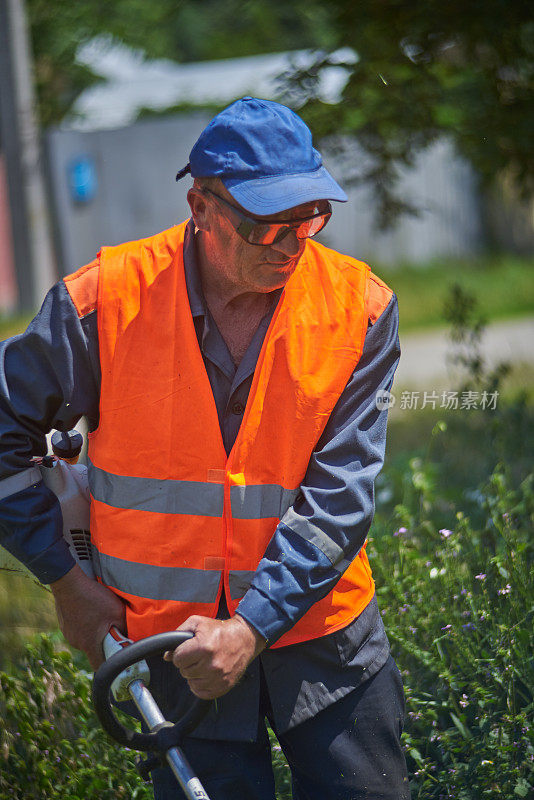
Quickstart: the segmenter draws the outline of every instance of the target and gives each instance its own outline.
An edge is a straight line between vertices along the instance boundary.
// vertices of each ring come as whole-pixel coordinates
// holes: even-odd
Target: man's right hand
[[[94,580],[87,577],[77,563],[67,574],[57,581],[51,584],[60,628],[67,641],[74,647],[85,652],[94,670],[104,661],[102,643],[111,626],[115,625],[121,631],[126,631],[125,612],[125,605],[111,590]]]

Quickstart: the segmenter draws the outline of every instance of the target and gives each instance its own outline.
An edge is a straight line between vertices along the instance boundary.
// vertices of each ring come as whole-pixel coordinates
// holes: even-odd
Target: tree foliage
[[[266,3],[261,0],[140,0],[115,0],[111,3],[100,0],[27,0],[27,6],[33,51],[40,119],[44,126],[60,122],[69,111],[80,93],[99,79],[86,67],[76,62],[76,52],[81,45],[98,35],[107,34],[131,47],[144,51],[149,58],[168,58],[180,62],[187,62],[244,56],[310,47],[329,47],[332,43],[329,33],[327,8],[304,0],[295,0],[292,4],[279,0]]]
[[[308,48],[316,53],[312,64],[285,76],[285,98],[304,115],[319,140],[327,136],[335,149],[358,148],[350,157],[356,168],[349,178],[354,182],[369,182],[374,186],[383,223],[410,207],[394,193],[399,166],[411,166],[418,152],[445,134],[472,164],[487,183],[504,171],[525,197],[533,195],[534,169],[531,146],[534,135],[532,91],[534,39],[534,15],[527,0],[451,0],[447,4],[436,0],[332,0],[327,4],[320,0],[270,0],[150,0],[114,0],[113,4],[96,0],[27,0],[34,52],[41,122],[45,125],[61,121],[81,91],[98,78],[74,59],[78,46],[98,34],[107,33],[133,47],[142,49],[149,57],[166,57],[182,62]],[[326,102],[321,93],[321,78],[332,65],[345,69],[347,80],[338,102]],[[340,62],[339,48],[354,55]]]
[[[329,7],[335,47],[351,46],[358,60],[345,62],[347,81],[338,103],[333,106],[320,100],[320,80],[324,70],[332,65],[332,55],[320,52],[312,66],[288,76],[292,103],[303,103],[301,110],[319,137],[328,136],[343,149],[354,138],[363,154],[353,181],[371,181],[376,189],[384,221],[406,206],[393,192],[399,164],[410,166],[420,150],[446,134],[487,183],[503,171],[511,174],[523,198],[532,195],[534,188],[534,164],[531,157],[534,134],[532,93],[534,41],[534,18],[531,4],[519,0],[452,0],[446,4],[435,0],[362,0],[356,4],[344,0],[331,0]]]

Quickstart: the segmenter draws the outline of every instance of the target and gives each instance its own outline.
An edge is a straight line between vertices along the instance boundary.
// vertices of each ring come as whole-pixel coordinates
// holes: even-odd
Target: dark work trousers
[[[391,655],[384,666],[369,680],[307,721],[281,734],[274,730],[291,769],[293,798],[299,800],[409,800],[410,796],[405,760],[400,741],[404,716],[404,698],[401,676]],[[183,745],[183,749],[194,771],[200,779],[211,800],[275,800],[274,780],[271,764],[271,755],[264,717],[269,719],[270,704],[263,686],[260,730],[256,742],[233,742],[188,738]],[[152,774],[155,800],[179,800],[183,794],[169,768],[156,769]]]

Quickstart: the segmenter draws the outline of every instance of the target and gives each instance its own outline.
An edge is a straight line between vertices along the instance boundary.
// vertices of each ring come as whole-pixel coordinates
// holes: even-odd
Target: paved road
[[[441,388],[448,384],[457,385],[446,356],[452,352],[452,346],[447,336],[448,329],[426,333],[405,335],[401,339],[402,354],[395,378],[395,387],[414,387],[431,389],[435,386]],[[481,344],[481,350],[489,366],[493,366],[500,362],[523,363],[534,364],[534,316],[523,319],[492,324],[485,329]]]

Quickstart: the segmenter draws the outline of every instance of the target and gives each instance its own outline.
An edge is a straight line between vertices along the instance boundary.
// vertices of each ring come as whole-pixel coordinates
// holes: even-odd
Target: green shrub
[[[141,783],[134,766],[134,754],[114,745],[100,727],[90,703],[90,674],[74,666],[70,652],[56,650],[52,637],[42,635],[26,648],[26,657],[15,674],[0,673],[0,717],[3,723],[0,735],[0,800],[148,800],[153,797],[151,789]]]
[[[25,644],[34,633],[51,631],[58,627],[52,592],[27,573],[10,565],[17,562],[8,560],[6,552],[0,546],[0,669],[10,670],[13,664],[19,660]]]
[[[91,673],[77,667],[69,650],[58,649],[57,636],[41,634],[26,646],[24,658],[16,674],[0,673],[0,718],[2,722],[0,737],[0,800],[153,800],[152,788],[141,782],[134,764],[135,753],[113,743],[101,728],[91,705]],[[270,730],[278,800],[291,800],[289,769],[274,735]]]
[[[407,722],[404,738],[414,800],[430,800],[528,797],[534,789],[534,728],[532,723],[534,680],[533,634],[534,596],[531,577],[534,558],[532,535],[534,519],[534,475],[527,477],[516,490],[512,489],[504,469],[498,469],[477,496],[486,523],[476,529],[462,511],[456,510],[451,528],[438,527],[443,514],[432,465],[414,458],[407,480],[411,487],[395,510],[396,526],[378,517],[373,540],[368,550],[376,581],[379,602],[393,650],[404,677],[407,700]]]

